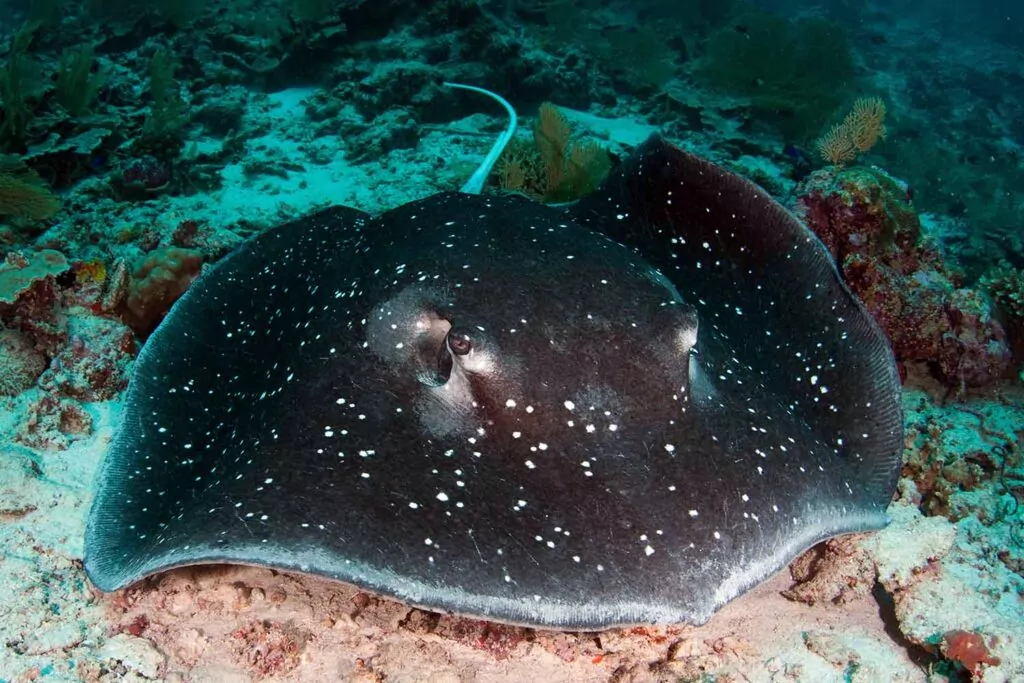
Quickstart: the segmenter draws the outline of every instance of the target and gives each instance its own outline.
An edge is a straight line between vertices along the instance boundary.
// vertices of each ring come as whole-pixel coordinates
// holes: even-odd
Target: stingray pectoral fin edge
[[[177,391],[188,392],[188,383],[174,386],[184,368],[195,362],[195,358],[177,359],[173,355],[183,341],[201,349],[206,335],[222,323],[224,306],[231,306],[225,286],[235,286],[240,306],[258,306],[259,293],[275,290],[277,269],[298,250],[313,272],[351,257],[371,216],[363,211],[337,205],[296,220],[280,224],[244,242],[224,258],[205,270],[177,301],[136,357],[129,386],[124,396],[120,422],[95,476],[94,495],[86,525],[84,566],[88,577],[100,590],[118,590],[159,569],[152,561],[140,562],[124,544],[123,506],[133,506],[133,500],[122,500],[134,480],[142,476],[144,464],[154,454],[144,450],[156,446],[151,438],[140,442],[140,436],[151,430],[163,400]],[[224,365],[211,371],[228,370],[233,357],[244,358],[244,346],[224,359]]]
[[[571,216],[636,250],[664,273],[688,300],[700,302],[729,298],[731,316],[712,311],[716,328],[740,342],[751,358],[765,359],[765,389],[795,398],[794,411],[826,440],[856,473],[863,507],[881,520],[894,492],[901,468],[904,434],[901,381],[889,339],[856,295],[847,287],[824,243],[804,224],[755,183],[675,146],[656,133],[633,152],[608,178],[602,188],[569,209]],[[821,371],[806,361],[815,352],[828,363]],[[806,338],[806,349],[796,345],[800,335]]]

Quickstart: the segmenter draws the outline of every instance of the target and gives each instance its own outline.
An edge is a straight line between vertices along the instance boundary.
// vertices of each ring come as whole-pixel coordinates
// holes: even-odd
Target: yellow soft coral
[[[884,122],[887,107],[879,97],[859,98],[842,122],[835,125],[816,141],[816,147],[824,160],[840,166],[855,160],[859,154],[869,151],[878,141],[886,137],[886,128]]]
[[[60,207],[58,199],[45,186],[42,180],[36,172],[24,165],[20,158],[14,155],[0,155],[0,214],[16,217],[40,220],[52,217]]]
[[[104,283],[107,278],[107,269],[105,263],[99,259],[88,260],[81,262],[75,266],[75,273],[78,281],[100,284]]]

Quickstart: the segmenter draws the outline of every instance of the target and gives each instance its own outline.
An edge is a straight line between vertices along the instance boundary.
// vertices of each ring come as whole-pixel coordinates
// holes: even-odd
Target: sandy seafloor
[[[948,680],[935,672],[942,655],[961,661],[958,680],[1024,681],[1024,552],[1020,517],[1004,519],[990,511],[1010,507],[1012,498],[997,480],[951,495],[948,516],[922,516],[916,486],[906,478],[890,510],[893,524],[879,533],[844,537],[825,544],[723,609],[705,626],[638,627],[594,634],[533,631],[422,611],[334,582],[259,568],[215,566],[172,571],[110,596],[92,589],[82,570],[83,536],[94,474],[118,422],[118,401],[87,404],[93,431],[62,451],[34,451],[14,443],[13,436],[36,389],[0,403],[0,681],[187,681],[204,682],[357,680],[362,681],[905,681]],[[235,177],[211,197],[190,197],[138,208],[136,214],[174,221],[201,210],[213,224],[242,218],[265,225],[331,202],[377,210],[452,186],[455,169],[440,178],[438,159],[465,171],[490,143],[491,136],[476,133],[479,121],[468,121],[427,135],[417,151],[398,151],[380,161],[351,168],[340,155],[305,175],[254,183]],[[912,378],[906,391],[908,462],[926,452],[951,466],[983,457],[996,443],[991,436],[1024,429],[1024,393],[1018,385],[943,405],[937,389]],[[321,138],[310,144],[279,144],[270,137],[249,144],[254,152],[297,162],[338,141]],[[987,650],[978,662],[948,651],[942,636],[958,631],[980,634]],[[278,112],[276,132],[288,127],[302,92],[267,98],[269,115]],[[638,142],[648,131],[626,126],[607,132],[610,142]],[[490,132],[501,126],[494,119],[480,124]]]

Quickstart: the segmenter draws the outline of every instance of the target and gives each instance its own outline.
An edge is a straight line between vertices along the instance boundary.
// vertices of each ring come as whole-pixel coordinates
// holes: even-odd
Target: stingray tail
[[[515,111],[508,101],[497,94],[483,88],[451,82],[443,82],[444,86],[477,92],[488,96],[500,103],[505,109],[509,116],[509,122],[505,130],[495,142],[485,159],[464,185],[460,188],[460,192],[475,194],[481,193],[488,177],[496,163],[514,135],[517,125],[517,116]]]

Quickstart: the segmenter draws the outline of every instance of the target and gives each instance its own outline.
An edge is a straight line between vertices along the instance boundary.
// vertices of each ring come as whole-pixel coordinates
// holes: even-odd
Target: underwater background
[[[498,680],[631,681],[1024,681],[1024,462],[1020,453],[1024,426],[1024,11],[1018,2],[649,0],[404,0],[1,0],[0,5],[0,595],[0,681]],[[116,427],[133,360],[168,310],[201,272],[255,233],[334,204],[375,212],[463,185],[506,124],[501,110],[484,97],[442,87],[445,80],[482,86],[505,97],[520,114],[519,132],[489,178],[487,192],[519,192],[545,203],[570,202],[597,189],[605,175],[653,132],[758,184],[807,224],[827,246],[845,280],[890,338],[904,384],[906,439],[902,476],[886,531],[825,541],[701,627],[645,627],[595,634],[539,631],[420,611],[329,581],[244,567],[175,572],[111,596],[91,588],[82,569],[82,541],[94,474]]]

